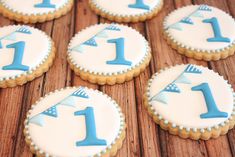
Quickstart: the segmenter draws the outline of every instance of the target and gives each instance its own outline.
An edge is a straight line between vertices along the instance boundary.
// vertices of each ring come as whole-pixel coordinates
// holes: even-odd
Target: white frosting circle
[[[34,5],[39,4],[43,2],[43,0],[16,0],[18,1],[12,0],[0,0],[0,4],[1,2],[4,6],[5,7],[13,11],[14,12],[28,15],[33,14],[43,14],[53,12],[60,9],[61,8],[66,5],[69,1],[70,0],[50,0],[51,4],[55,5],[55,8],[40,8],[34,7]]]
[[[231,115],[233,111],[234,100],[233,93],[231,86],[220,76],[216,73],[209,69],[204,67],[193,65],[202,71],[202,74],[183,73],[191,82],[191,84],[176,83],[176,84],[180,90],[180,93],[164,92],[168,100],[166,104],[159,101],[149,100],[165,88],[169,84],[171,83],[186,69],[187,65],[177,65],[154,75],[149,84],[148,91],[149,105],[151,105],[156,113],[157,114],[161,115],[162,118],[173,124],[187,128],[195,128],[199,129],[212,127],[217,126],[222,123],[226,121]],[[219,110],[227,113],[229,117],[225,118],[200,118],[200,115],[207,112],[207,108],[206,104],[205,99],[201,91],[192,91],[191,88],[202,83],[208,83],[212,93],[214,99],[217,106]]]
[[[134,16],[144,14],[151,12],[155,9],[160,5],[162,0],[143,0],[144,4],[148,5],[149,6],[149,10],[136,8],[132,8],[128,7],[128,5],[133,4],[135,4],[135,0],[114,0],[110,1],[104,0],[91,0],[93,4],[97,5],[95,6],[110,14],[112,14],[120,16]]]
[[[0,29],[0,40],[2,47],[1,49],[0,47],[0,79],[6,79],[12,77],[16,77],[22,74],[26,74],[26,73],[36,69],[39,65],[43,63],[43,62],[48,56],[51,51],[52,42],[50,38],[43,32],[39,30],[32,27],[20,25],[12,25],[8,26],[2,27]],[[28,71],[16,70],[3,70],[2,68],[5,66],[12,64],[14,57],[15,53],[15,49],[11,48],[7,48],[7,44],[8,45],[21,41],[25,41],[25,46],[23,55],[22,64],[28,66],[29,70]],[[28,29],[31,33],[31,34],[16,32],[19,28],[24,28]],[[7,37],[8,36],[13,33],[15,37],[15,39],[13,40],[8,40]]]
[[[35,104],[30,111],[29,118],[27,119],[28,123],[26,127],[31,140],[38,149],[51,156],[70,157],[89,157],[94,156],[103,152],[115,143],[115,140],[119,137],[120,133],[124,128],[124,119],[120,109],[116,102],[106,95],[101,92],[92,89],[84,88],[84,90],[89,97],[88,99],[73,96],[74,100],[74,107],[63,105],[57,105],[57,117],[52,117],[45,115],[43,116],[44,122],[43,127],[30,122],[31,118],[39,114],[58,103],[70,95],[81,87],[77,88],[73,88],[68,88],[57,91],[48,95]],[[79,116],[75,116],[74,113],[85,109],[88,107],[93,107],[95,121],[97,138],[102,139],[106,141],[107,145],[76,146],[76,142],[84,140],[86,136],[86,119],[84,115]]]
[[[97,73],[101,73],[105,75],[109,74],[118,73],[123,73],[128,71],[135,67],[140,65],[145,59],[149,52],[149,47],[147,42],[141,34],[135,30],[129,27],[123,25],[115,24],[101,24],[97,25],[91,26],[83,30],[77,34],[75,36],[71,41],[69,45],[69,50],[68,55],[73,64],[82,69],[86,71]],[[124,38],[124,53],[125,59],[132,62],[132,65],[121,65],[107,64],[106,62],[116,59],[116,44],[106,42],[110,39],[116,39],[118,38]],[[105,32],[108,37],[104,38],[95,37],[98,46],[92,46],[82,45],[82,52],[75,51],[74,48],[88,40],[101,31]],[[111,25],[115,26],[121,31],[103,30]]]
[[[170,37],[178,43],[187,48],[191,48],[197,50],[204,50],[208,52],[216,52],[216,50],[220,50],[226,48],[231,45],[235,42],[235,22],[233,18],[229,15],[223,11],[215,7],[207,6],[212,10],[210,11],[197,10],[197,14],[202,16],[203,17],[198,17],[192,16],[192,13],[196,11],[200,6],[198,5],[191,5],[189,6],[183,7],[174,11],[167,16],[164,21],[164,27]],[[214,34],[212,25],[209,23],[204,23],[203,20],[208,19],[212,19],[210,18],[215,17],[217,18],[220,29],[222,36],[230,39],[230,42],[208,42],[207,39],[215,36]],[[190,17],[191,21],[192,19],[193,24],[189,24],[178,22],[181,20],[186,17]],[[177,23],[177,21],[182,30],[175,29],[170,27],[172,26]]]

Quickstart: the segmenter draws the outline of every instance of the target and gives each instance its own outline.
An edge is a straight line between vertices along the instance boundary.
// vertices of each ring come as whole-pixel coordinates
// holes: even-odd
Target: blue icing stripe
[[[193,22],[191,18],[187,17],[183,18],[180,22],[182,23],[189,24],[193,25]]]
[[[117,31],[121,31],[119,30],[121,29],[116,26],[112,24],[112,25],[109,26],[104,29],[106,30],[110,30]]]
[[[202,71],[193,65],[189,64],[186,68],[184,72],[186,73],[190,73],[201,74],[202,72]]]
[[[92,38],[88,40],[83,43],[85,45],[92,46],[96,46],[94,47],[98,46],[94,38]]]
[[[16,30],[16,32],[21,33],[28,34],[32,34],[30,30],[26,27],[20,27],[20,28]]]
[[[180,89],[178,88],[176,84],[172,83],[168,85],[163,91],[170,92],[180,93]]]
[[[89,97],[84,88],[82,87],[79,88],[79,89],[75,91],[72,95],[73,96],[84,98],[89,98]]]
[[[212,9],[207,5],[200,5],[198,9],[198,10],[207,11],[212,11]]]
[[[57,110],[56,105],[48,109],[43,112],[42,113],[42,114],[53,117],[57,117],[58,115],[57,114]]]
[[[144,4],[143,0],[136,0],[135,4],[131,4],[127,6],[130,8],[134,8],[139,9],[150,10],[150,7],[148,5]]]

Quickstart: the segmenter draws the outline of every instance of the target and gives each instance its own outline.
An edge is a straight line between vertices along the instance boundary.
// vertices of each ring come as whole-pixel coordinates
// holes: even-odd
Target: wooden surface
[[[229,13],[235,18],[235,0],[178,0],[165,0],[164,9],[153,19],[144,23],[128,24],[142,33],[150,43],[152,50],[153,57],[150,66],[138,77],[131,81],[120,85],[108,86],[100,86],[88,83],[83,81],[71,71],[66,60],[66,55],[67,45],[72,36],[77,32],[86,27],[96,23],[109,22],[96,15],[89,9],[87,0],[76,0],[73,10],[65,16],[56,20],[40,24],[33,25],[44,31],[53,38],[56,44],[57,52],[56,58],[54,64],[48,72],[39,78],[20,87],[4,89],[0,89],[0,157],[31,157],[33,156],[28,147],[24,141],[23,130],[23,122],[30,105],[50,91],[67,86],[71,86],[82,85],[101,90],[115,99],[120,105],[125,113],[127,124],[127,136],[122,148],[117,155],[119,157],[156,157],[160,156],[179,157],[230,157],[235,156],[235,129],[229,131],[228,135],[207,141],[195,141],[182,139],[177,136],[171,135],[167,132],[159,128],[148,115],[143,105],[143,94],[146,83],[152,74],[167,66],[183,63],[192,63],[207,66],[221,74],[235,87],[235,56],[230,57],[222,61],[212,62],[197,61],[180,55],[173,50],[168,46],[163,38],[161,29],[163,18],[171,11],[182,6],[190,4],[198,4],[205,3],[219,8]],[[0,27],[16,23],[0,16]]]

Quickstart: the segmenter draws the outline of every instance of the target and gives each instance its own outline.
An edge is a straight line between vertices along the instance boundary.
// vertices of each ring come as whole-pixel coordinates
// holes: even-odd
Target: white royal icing
[[[136,0],[113,0],[109,1],[105,0],[92,0],[92,4],[93,2],[94,4],[105,12],[116,15],[121,16],[132,16],[139,15],[151,12],[157,7],[160,5],[162,0],[143,0],[144,4],[148,5],[150,9],[149,10],[136,8],[132,8],[128,7],[128,5],[133,4],[135,4]]]
[[[141,64],[149,52],[149,47],[147,42],[143,36],[135,30],[129,27],[123,25],[115,24],[98,24],[100,25],[95,25],[87,28],[78,33],[71,41],[69,45],[69,50],[68,54],[71,61],[78,67],[86,71],[107,75],[107,74],[122,73],[127,71]],[[122,65],[116,65],[106,64],[107,61],[114,60],[116,57],[116,44],[106,42],[110,39],[115,39],[118,38],[125,38],[124,47],[124,55],[127,60],[132,62],[132,66]],[[102,30],[106,33],[107,37],[105,38],[96,37],[95,39],[98,45],[97,47],[84,45],[82,47],[82,52],[76,51],[75,52],[74,48],[79,45],[86,41]],[[120,31],[104,30],[107,27],[112,25],[120,29]]]
[[[58,117],[43,116],[44,122],[43,127],[29,121],[26,127],[28,135],[38,150],[47,154],[51,156],[70,157],[91,157],[106,151],[110,147],[114,144],[116,139],[120,134],[124,127],[124,122],[123,115],[120,110],[119,106],[111,98],[104,94],[98,91],[92,90],[94,89],[83,88],[85,93],[90,97],[88,99],[79,97],[74,97],[74,107],[70,106],[62,105],[57,106]],[[76,146],[76,142],[84,140],[86,136],[86,131],[85,116],[75,116],[74,112],[83,110],[88,107],[93,107],[94,111],[95,122],[96,128],[97,138],[104,139],[107,143],[107,145],[97,146],[98,145],[82,146]],[[58,103],[62,100],[70,95],[79,88],[68,88],[60,90],[48,95],[35,104],[30,111],[28,119],[29,119],[51,107]]]
[[[32,27],[20,25],[10,25],[12,26],[8,26],[0,28],[0,41],[2,45],[2,48],[0,48],[0,79],[6,79],[12,77],[16,77],[22,74],[26,74],[26,73],[36,69],[39,65],[43,63],[48,56],[51,51],[51,45],[52,43],[48,36],[43,32],[39,30]],[[7,45],[15,43],[20,41],[24,41],[25,43],[25,47],[23,55],[22,63],[23,65],[27,65],[30,69],[28,71],[16,70],[3,70],[2,68],[5,66],[12,64],[14,58],[15,52],[16,51],[12,48],[7,48]],[[7,36],[11,34],[21,28],[25,28],[31,32],[31,34],[30,34],[21,33],[17,32],[12,35],[16,38],[8,41]]]
[[[204,50],[208,52],[215,52],[216,50],[220,50],[226,48],[234,43],[235,39],[235,22],[233,18],[229,15],[223,11],[219,9],[214,7],[208,6],[211,10],[212,11],[202,11],[204,10],[199,11],[198,10],[194,17],[192,13],[196,11],[199,7],[199,5],[191,5],[176,10],[171,13],[165,18],[164,23],[165,30],[174,41],[178,43],[187,48],[190,48],[196,50]],[[210,38],[214,37],[214,35],[212,27],[210,23],[203,23],[203,20],[213,18],[211,17],[216,17],[218,21],[222,36],[228,38],[232,41],[228,42],[208,42],[207,39]],[[186,17],[190,16],[190,18],[193,22],[193,24],[177,23],[180,25],[174,25],[177,27],[181,27],[182,30],[175,29],[173,28],[169,28],[178,22],[185,17]]]
[[[43,0],[9,0],[0,0],[0,4],[1,3],[7,8],[13,11],[14,12],[20,13],[28,15],[33,14],[42,14],[52,12],[61,8],[66,5],[69,1],[70,0],[50,0],[51,4],[54,4],[55,6],[55,8],[47,8],[43,7],[39,8],[34,7],[34,5],[39,4],[43,2]]]
[[[156,114],[160,115],[165,121],[184,128],[201,129],[217,126],[224,123],[231,115],[233,111],[233,106],[234,102],[233,93],[231,86],[220,76],[216,73],[209,69],[204,67],[193,65],[202,71],[202,74],[184,73],[184,76],[188,78],[191,82],[191,84],[177,83],[176,84],[181,91],[178,93],[169,92],[165,92],[165,96],[166,96],[168,100],[166,104],[159,101],[151,100],[151,98],[162,90],[169,84],[179,76],[185,69],[188,65],[178,65],[170,68],[154,75],[149,84],[148,91],[148,95],[149,103]],[[191,88],[205,82],[208,83],[210,87],[213,97],[217,106],[219,110],[227,113],[229,117],[225,118],[200,118],[200,115],[208,111],[206,105],[205,99],[201,91],[192,91]]]

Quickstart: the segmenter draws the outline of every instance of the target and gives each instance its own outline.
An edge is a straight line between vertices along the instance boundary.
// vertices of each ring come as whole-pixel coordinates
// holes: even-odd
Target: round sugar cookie
[[[154,120],[157,123],[164,129],[175,135],[178,135],[184,138],[189,138],[197,140],[202,139],[206,140],[210,138],[215,138],[221,135],[226,134],[229,129],[233,128],[235,121],[234,97],[235,95],[231,85],[215,72],[205,67],[189,64],[187,65],[179,65],[162,70],[160,72],[153,75],[149,82],[145,96],[145,104]]]
[[[116,83],[122,83],[130,80],[134,77],[139,75],[145,68],[149,64],[151,57],[150,48],[147,41],[140,33],[133,29],[127,26],[116,24],[97,24],[89,27],[76,34],[72,39],[69,45],[68,50],[68,61],[71,67],[75,72],[76,74],[80,75],[82,79],[87,80],[92,83],[105,84],[112,85]]]
[[[135,22],[144,21],[148,19],[150,19],[157,15],[157,14],[161,9],[163,6],[163,0],[108,0],[110,1],[102,0],[89,0],[89,3],[92,10],[97,14],[112,21],[121,22]]]
[[[51,65],[55,55],[55,51],[54,44],[50,37],[40,30],[35,28],[23,25],[9,25],[11,26],[0,27],[0,88],[13,87],[17,85],[21,85],[27,82],[32,80],[36,77],[38,77],[48,70]]]
[[[200,60],[206,60],[206,61],[223,59],[229,56],[234,54],[235,50],[235,21],[230,15],[219,9],[211,6],[205,5],[190,5],[178,9],[174,11],[167,16],[164,21],[164,34],[169,44],[181,54]]]
[[[0,11],[3,15],[4,16],[9,18],[10,19],[15,20],[19,22],[30,23],[42,22],[50,20],[53,20],[54,18],[58,18],[63,15],[70,11],[73,5],[74,1],[72,0],[16,0],[0,0]]]
[[[36,102],[28,112],[24,131],[27,144],[30,146],[32,152],[40,156],[81,157],[88,157],[99,156],[103,157],[110,156],[114,156],[120,148],[125,137],[125,126],[124,117],[118,104],[108,96],[99,91],[82,87],[68,87],[50,93]]]

